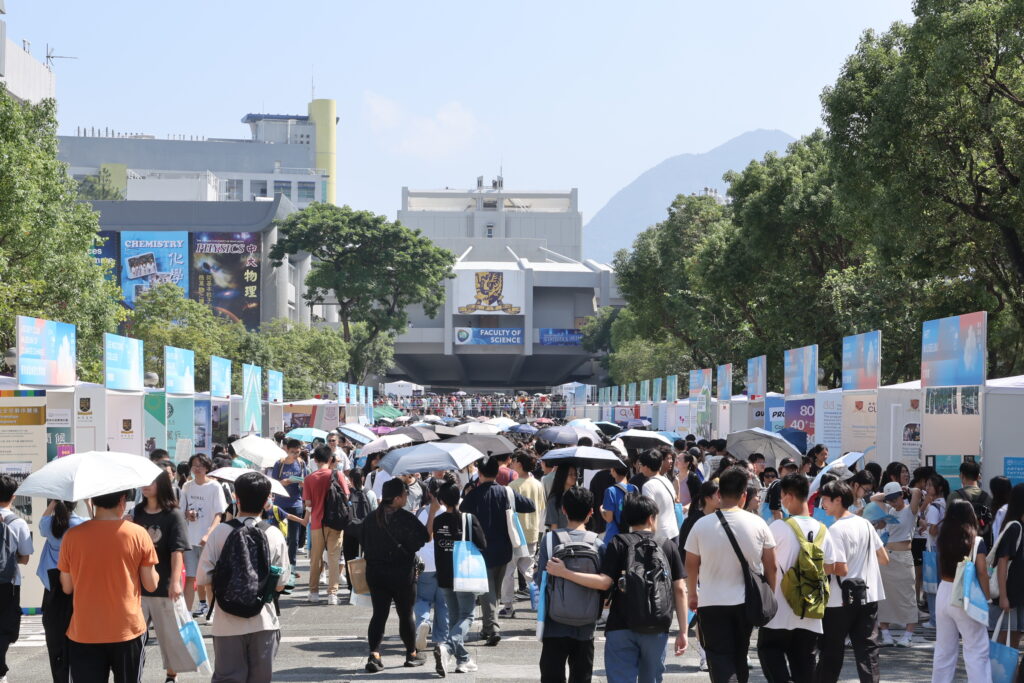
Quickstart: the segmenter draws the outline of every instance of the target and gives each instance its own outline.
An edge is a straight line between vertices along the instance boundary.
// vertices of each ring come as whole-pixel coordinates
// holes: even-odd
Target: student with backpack
[[[962,487],[950,494],[947,500],[947,506],[958,500],[964,500],[972,504],[978,524],[979,534],[989,545],[994,540],[991,535],[995,512],[992,496],[980,487],[981,469],[980,464],[974,461],[965,461],[959,465],[959,476]]]
[[[31,532],[27,523],[11,509],[15,491],[18,487],[18,482],[7,475],[0,475],[0,550],[3,554],[0,558],[0,682],[5,681],[8,668],[6,661],[8,648],[19,639],[21,615],[20,599],[21,575],[20,565],[28,564],[29,557],[33,551]]]
[[[247,683],[270,683],[273,672],[273,663],[280,641],[280,624],[273,602],[274,595],[284,589],[290,571],[286,539],[276,525],[260,517],[270,493],[270,481],[259,472],[248,472],[235,479],[235,492],[238,514],[235,519],[218,525],[211,533],[199,563],[198,584],[212,588],[214,605],[211,630],[214,647],[214,681],[243,681]]]
[[[333,468],[334,452],[328,445],[322,445],[315,450],[313,456],[318,468],[315,472],[306,477],[303,486],[303,495],[305,510],[304,522],[308,525],[311,544],[309,556],[310,562],[308,603],[315,604],[320,602],[319,590],[321,573],[323,569],[323,556],[326,550],[328,575],[327,596],[327,605],[338,605],[337,591],[340,577],[340,559],[343,532],[349,521],[348,499],[350,488],[344,474]]]
[[[267,470],[267,475],[281,482],[289,496],[278,496],[274,503],[287,513],[301,518],[304,514],[302,491],[303,482],[308,473],[306,465],[299,457],[302,444],[298,439],[287,439],[284,444],[287,455]],[[288,545],[290,566],[295,567],[301,529],[301,524],[295,524],[288,527]]]
[[[630,495],[623,506],[622,521],[626,531],[621,532],[606,545],[600,573],[595,575],[573,571],[556,557],[546,563],[549,577],[562,578],[584,587],[611,592],[611,604],[605,630],[604,664],[608,680],[614,682],[660,683],[664,672],[664,659],[674,611],[679,630],[673,650],[678,657],[687,649],[687,599],[686,572],[675,541],[654,541],[658,510],[653,500],[645,496]]]
[[[360,556],[360,533],[359,526],[377,507],[377,497],[371,489],[364,485],[364,475],[362,469],[354,468],[348,472],[350,483],[349,497],[350,511],[349,533],[344,533],[342,541],[342,553],[345,563],[346,580],[348,585],[352,585],[348,562]]]
[[[541,683],[566,683],[565,670],[568,663],[571,683],[588,683],[592,677],[594,650],[593,638],[597,622],[601,615],[603,596],[601,591],[574,583],[571,579],[549,576],[546,591],[546,618],[543,626],[542,649],[540,660]],[[567,528],[547,532],[541,547],[535,583],[541,584],[544,571],[551,559],[562,563],[566,568],[576,572],[593,575],[599,574],[602,564],[604,545],[596,533],[587,530],[586,525],[593,512],[593,494],[587,489],[575,485],[562,495],[562,506],[568,522]]]
[[[810,483],[804,475],[790,474],[782,478],[780,486],[782,504],[790,516],[785,520],[776,520],[768,527],[775,541],[775,555],[778,577],[775,588],[778,609],[774,617],[758,631],[757,651],[762,670],[770,681],[810,681],[814,673],[817,642],[822,632],[822,621],[829,598],[829,580],[824,567],[834,563],[834,549],[825,525],[808,515],[807,501]]]
[[[628,466],[622,461],[612,466],[610,471],[614,479],[614,483],[606,489],[601,506],[601,513],[606,523],[604,539],[605,543],[609,543],[620,531],[622,509],[627,495],[638,493],[638,489],[627,481],[629,470]]]

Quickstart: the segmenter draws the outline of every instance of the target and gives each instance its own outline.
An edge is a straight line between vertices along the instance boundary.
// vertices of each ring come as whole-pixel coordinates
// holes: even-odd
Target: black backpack
[[[962,488],[952,493],[957,499],[966,501],[971,504],[976,516],[979,529],[979,533],[986,541],[988,545],[992,545],[992,524],[994,520],[994,514],[991,507],[993,502],[991,496],[985,491],[975,500],[971,500]]]
[[[18,570],[18,538],[9,526],[20,518],[17,514],[12,514],[5,517],[0,525],[0,584],[12,584],[17,576]]]
[[[357,489],[352,489],[350,495],[351,522],[359,522],[365,519],[372,511],[370,503],[365,491]]]
[[[321,525],[328,528],[343,532],[351,521],[351,514],[349,500],[339,480],[339,475],[338,471],[332,471],[330,484],[326,490]]]
[[[626,627],[637,633],[647,634],[667,632],[671,626],[674,609],[672,582],[668,561],[660,545],[650,536],[634,534],[619,534],[629,544],[625,572],[618,582],[618,590],[623,594],[618,598],[625,601]]]
[[[265,531],[272,523],[266,519],[256,524],[244,524],[241,520],[235,519],[225,523],[231,526],[232,530],[225,541],[213,571],[214,604],[227,613],[244,618],[248,618],[258,615],[267,601],[267,596],[272,593],[268,588],[272,577],[270,553]]]

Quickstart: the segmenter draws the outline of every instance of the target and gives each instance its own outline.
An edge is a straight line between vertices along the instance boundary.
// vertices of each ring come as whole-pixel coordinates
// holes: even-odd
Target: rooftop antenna
[[[55,55],[53,52],[54,48],[53,48],[47,44],[46,47],[46,64],[48,68],[53,66],[54,60],[59,59],[79,59],[75,56],[69,56]]]

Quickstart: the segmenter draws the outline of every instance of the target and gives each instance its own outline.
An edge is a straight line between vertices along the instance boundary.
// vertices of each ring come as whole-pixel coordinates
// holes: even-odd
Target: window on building
[[[298,181],[298,201],[303,202],[311,202],[315,200],[315,182]]]
[[[497,199],[487,200],[485,199],[482,204],[483,210],[497,210]]]
[[[489,238],[493,238],[494,234],[494,225],[492,224],[487,224],[486,227],[486,237]]]
[[[228,179],[226,182],[225,192],[227,201],[241,201],[243,197],[243,180],[239,179]]]
[[[282,194],[291,199],[292,197],[292,181],[286,181],[274,180],[274,195]]]
[[[250,193],[253,198],[263,198],[267,197],[267,180],[250,180]]]

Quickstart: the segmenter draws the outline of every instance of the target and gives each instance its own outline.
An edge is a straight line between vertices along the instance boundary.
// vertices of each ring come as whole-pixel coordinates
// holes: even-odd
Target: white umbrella
[[[234,482],[239,476],[248,472],[256,472],[271,482],[271,493],[284,497],[289,497],[290,495],[281,482],[255,470],[233,467],[222,467],[211,472],[207,475],[212,478],[230,482]]]
[[[357,423],[347,423],[339,426],[338,431],[346,435],[357,434],[371,441],[378,437],[368,428]]]
[[[618,451],[624,457],[628,455],[627,449],[621,439],[616,438],[612,441],[610,445]]]
[[[440,416],[432,414],[428,414],[423,416],[423,421],[430,423],[433,422],[442,422],[442,418]]]
[[[860,452],[849,452],[842,456],[825,465],[812,482],[808,492],[812,494],[819,489],[821,480],[824,474],[835,468],[846,471],[855,463],[864,457],[866,453]]]
[[[500,430],[504,430],[518,423],[516,421],[506,417],[495,417],[487,420],[486,424],[490,424],[498,427]]]
[[[464,443],[429,442],[391,451],[379,462],[381,469],[395,476],[423,472],[442,470],[460,470],[469,464],[484,457],[483,453],[471,445]]]
[[[461,434],[497,434],[502,430],[495,425],[476,422],[469,422],[464,424],[456,426],[454,429]]]
[[[671,446],[674,444],[666,437],[656,432],[638,429],[630,429],[617,434],[617,438],[621,439],[627,446],[632,442],[637,443],[639,447],[644,447],[643,444],[647,446],[663,444]]]
[[[738,459],[746,460],[752,453],[762,453],[770,464],[776,464],[784,458],[791,458],[800,463],[801,455],[797,448],[779,434],[759,428],[754,428],[730,433],[727,438],[727,452]]]
[[[231,445],[237,456],[250,462],[261,469],[271,467],[287,456],[286,452],[272,440],[251,434],[234,441]]]
[[[77,501],[148,485],[163,471],[144,456],[108,451],[90,451],[70,455],[51,461],[25,479],[16,491],[16,495],[41,497],[69,501]]]
[[[387,434],[363,446],[360,451],[361,456],[367,456],[374,453],[388,450],[395,447],[413,443],[411,438],[403,434],[391,435],[393,434]]]

